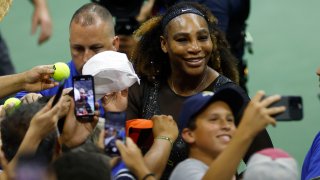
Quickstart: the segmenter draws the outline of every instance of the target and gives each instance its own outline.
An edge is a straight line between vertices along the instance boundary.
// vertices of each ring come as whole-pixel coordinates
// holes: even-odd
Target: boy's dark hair
[[[98,180],[106,180],[111,179],[111,176],[108,158],[103,154],[99,153],[77,152],[70,152],[64,154],[53,163],[53,167],[56,173],[57,179],[62,180],[87,180],[91,179]]]
[[[17,152],[22,141],[29,127],[32,117],[41,109],[45,106],[49,98],[42,98],[38,101],[30,104],[23,104],[17,109],[6,117],[1,123],[1,131],[2,149],[7,160],[11,161]],[[56,141],[56,134],[52,133],[41,141],[37,150],[36,155],[43,156],[47,161],[51,161],[54,150],[54,148]]]

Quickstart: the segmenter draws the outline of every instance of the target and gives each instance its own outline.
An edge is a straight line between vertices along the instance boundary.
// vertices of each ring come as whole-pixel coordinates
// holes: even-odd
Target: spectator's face
[[[99,19],[96,19],[97,21],[91,25],[82,25],[79,23],[72,22],[70,26],[70,45],[71,55],[74,63],[78,72],[82,74],[82,69],[84,64],[93,56],[98,53],[103,51],[110,50],[117,51],[119,44],[118,38],[111,33],[113,26]]]
[[[86,93],[84,89],[80,89],[79,91],[81,99],[82,98],[86,97]]]
[[[192,75],[197,75],[201,74],[204,70],[212,53],[213,45],[206,20],[202,17],[198,15],[189,13],[190,14],[183,14],[171,20],[168,24],[166,28],[167,36],[161,37],[161,46],[163,51],[168,54],[170,61],[172,71],[181,71],[187,74]]]
[[[196,123],[195,121],[196,126],[195,130],[190,131],[192,137],[186,142],[191,145],[191,148],[194,148],[213,157],[214,158],[225,149],[228,144],[231,140],[236,129],[234,122],[234,117],[230,108],[225,102],[220,101],[216,101],[208,106],[205,110],[196,117]]]

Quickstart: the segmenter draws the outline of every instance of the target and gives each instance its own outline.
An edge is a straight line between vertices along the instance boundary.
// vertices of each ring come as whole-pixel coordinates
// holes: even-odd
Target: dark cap
[[[210,91],[206,91],[202,92],[190,97],[184,102],[180,113],[179,122],[179,127],[180,131],[184,128],[188,127],[189,124],[192,119],[213,102],[218,101],[222,101],[229,105],[230,108],[234,116],[236,121],[235,123],[238,124],[239,118],[243,109],[246,104],[246,99],[240,89],[235,87],[228,87],[226,88],[222,88],[217,91],[214,93]]]

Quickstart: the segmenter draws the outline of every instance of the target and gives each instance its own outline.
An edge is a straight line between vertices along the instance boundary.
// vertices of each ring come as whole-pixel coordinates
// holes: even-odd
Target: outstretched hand
[[[52,74],[54,73],[53,65],[42,65],[34,67],[30,70],[23,72],[24,82],[24,84],[23,89],[27,91],[33,92],[40,91],[46,89],[48,89],[54,87],[58,85],[58,83],[50,79]]]
[[[275,107],[268,107],[273,103],[279,101],[281,98],[281,96],[277,95],[270,96],[264,99],[263,98],[265,94],[263,91],[258,91],[257,93],[250,102],[247,107],[242,117],[238,130],[241,128],[248,128],[248,132],[252,132],[251,136],[254,136],[263,129],[269,124],[273,125],[274,127],[276,124],[276,120],[271,116],[285,111],[285,106]]]

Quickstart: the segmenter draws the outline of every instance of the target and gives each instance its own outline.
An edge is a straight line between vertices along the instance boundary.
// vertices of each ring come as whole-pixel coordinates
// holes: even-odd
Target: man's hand
[[[43,96],[41,94],[33,93],[29,93],[25,95],[20,99],[22,103],[26,104],[30,104],[36,101]]]
[[[80,145],[86,141],[86,140],[93,131],[98,121],[99,117],[99,105],[100,104],[96,103],[95,104],[96,109],[94,118],[92,122],[81,122],[76,119],[75,112],[74,113],[75,104],[73,100],[72,100],[70,105],[69,110],[65,119],[64,128],[63,126],[63,131],[60,137],[61,143],[66,145],[67,147],[72,148]]]
[[[53,98],[38,112],[34,115],[30,123],[30,127],[29,127],[28,131],[32,132],[33,135],[36,134],[35,138],[41,140],[46,137],[49,133],[53,132],[57,127],[57,123],[61,114],[61,110],[70,106],[71,98],[70,96],[61,96],[60,99],[56,105],[52,107],[52,102]]]
[[[39,45],[48,40],[50,37],[52,33],[52,23],[47,6],[46,1],[47,0],[33,0],[34,6],[34,10],[32,18],[32,26],[31,33],[33,34],[35,33],[38,26],[40,26],[41,31],[40,35],[38,39],[38,43]]]
[[[33,68],[30,70],[23,72],[22,75],[24,79],[23,89],[27,91],[35,92],[54,87],[58,85],[58,83],[50,79],[52,74],[54,73],[53,65],[40,65],[42,66],[37,66]]]
[[[128,89],[126,89],[119,92],[116,92],[105,95],[102,99],[102,104],[105,111],[106,112],[121,112],[126,110],[127,109],[128,99]]]

